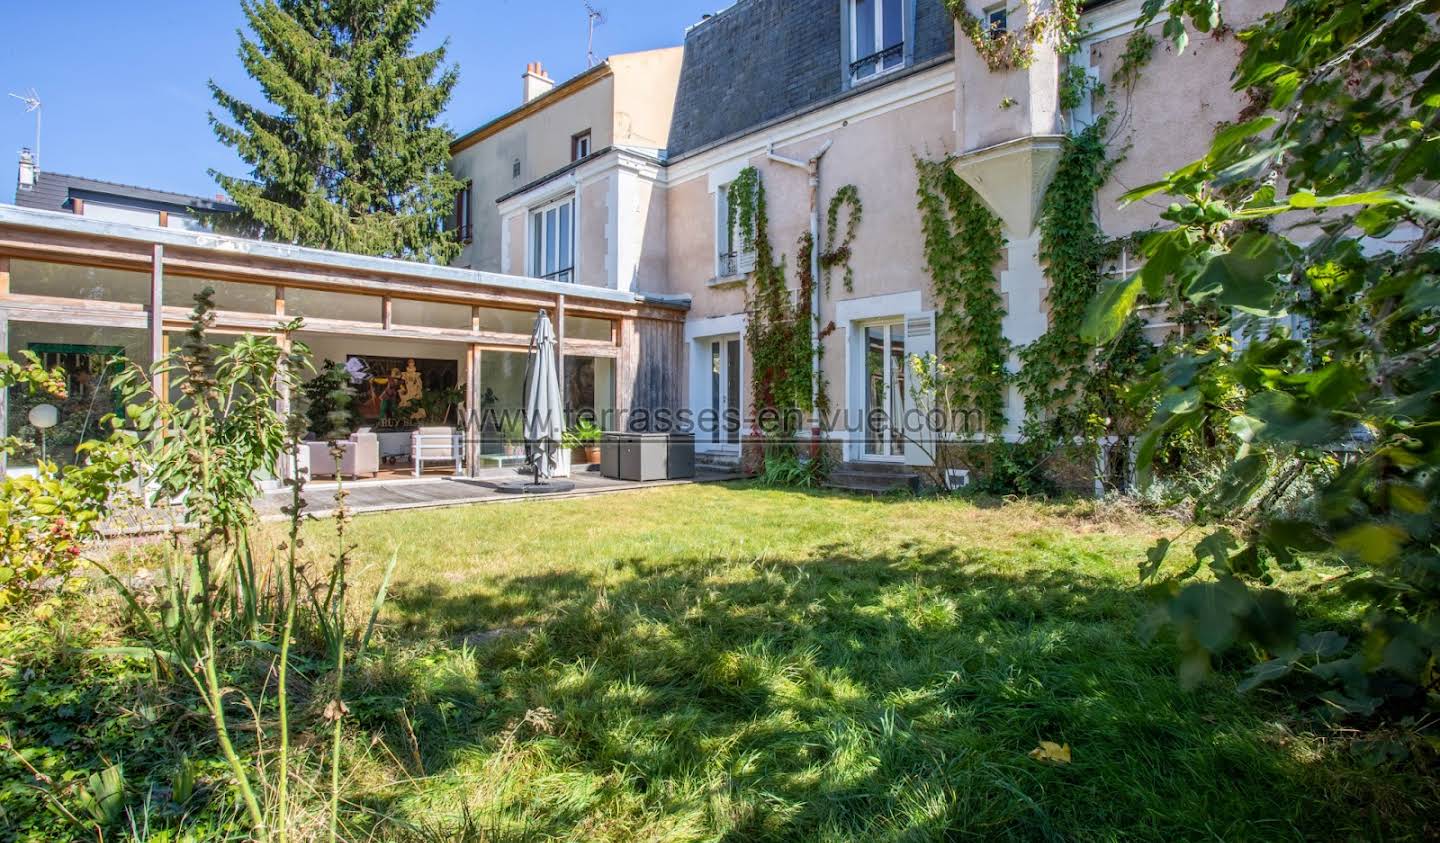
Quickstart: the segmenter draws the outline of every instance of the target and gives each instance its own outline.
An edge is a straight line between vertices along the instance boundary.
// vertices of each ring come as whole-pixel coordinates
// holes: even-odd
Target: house
[[[500,216],[501,229],[471,248],[511,274],[545,275],[555,268],[574,284],[688,297],[691,302],[684,327],[685,411],[713,421],[699,431],[699,447],[717,461],[737,461],[755,410],[746,342],[747,294],[755,258],[740,247],[730,211],[729,189],[741,172],[753,167],[768,193],[769,241],[790,259],[792,296],[798,292],[794,265],[799,237],[813,230],[825,251],[825,226],[814,224],[842,187],[852,186],[864,208],[851,250],[852,289],[816,287],[820,347],[814,381],[828,385],[832,413],[821,434],[843,462],[918,466],[930,462],[920,437],[907,435],[897,420],[913,408],[906,359],[935,350],[935,300],[917,207],[915,159],[948,160],[1002,223],[1005,246],[995,275],[1004,306],[1003,335],[1016,347],[1037,340],[1048,328],[1047,279],[1039,257],[1038,211],[1059,157],[1064,134],[1094,122],[1099,99],[1091,94],[1067,110],[1059,99],[1061,74],[1072,67],[1092,83],[1111,83],[1141,12],[1142,0],[1088,2],[1082,11],[1083,40],[1070,58],[1042,45],[1028,66],[993,69],[941,0],[741,0],[688,28],[673,95],[670,69],[656,75],[654,103],[674,103],[662,151],[612,149],[604,161],[563,161],[567,132],[579,124],[580,106],[555,95],[585,86],[585,74],[501,120],[548,145],[548,171],[538,155],[526,160],[543,171],[512,179],[526,184],[496,197],[493,211],[482,195],[465,196],[465,214]],[[1120,237],[1157,224],[1158,208],[1144,204],[1118,209],[1120,192],[1203,154],[1217,124],[1237,118],[1246,104],[1228,85],[1241,46],[1232,35],[1198,39],[1178,57],[1155,25],[1152,68],[1123,90],[1123,113],[1108,144],[1121,161],[1100,194],[1099,222],[1107,236]],[[455,171],[468,174],[473,160],[505,161],[508,141],[485,126],[456,141]],[[1035,4],[969,1],[963,7],[997,33],[1023,30]],[[1275,0],[1239,0],[1225,5],[1229,25],[1237,29],[1280,4]],[[1006,399],[1005,437],[1016,437],[1026,408],[1013,386]],[[1116,272],[1133,262],[1123,254]],[[542,114],[555,127],[540,130]]]
[[[832,413],[812,421],[814,437],[852,470],[904,472],[931,462],[922,436],[909,428],[917,410],[910,361],[937,348],[935,284],[928,267],[917,195],[916,159],[948,163],[999,221],[1004,240],[994,272],[1004,313],[1000,332],[1016,348],[1050,329],[1049,282],[1039,256],[1039,209],[1063,149],[1063,136],[1097,120],[1098,96],[1061,100],[1061,77],[1104,83],[1124,104],[1105,139],[1118,162],[1097,203],[1099,226],[1115,239],[1156,225],[1160,208],[1146,203],[1118,208],[1119,193],[1203,154],[1217,125],[1236,119],[1248,105],[1228,84],[1241,46],[1227,31],[1197,39],[1178,56],[1153,25],[1149,70],[1116,86],[1143,0],[1092,2],[1083,9],[1079,50],[1067,57],[1042,44],[1028,61],[994,68],[942,0],[741,0],[687,29],[682,47],[617,56],[557,85],[537,61],[524,71],[521,105],[454,141],[452,169],[465,180],[453,222],[467,245],[454,268],[387,261],[160,227],[160,214],[140,225],[76,215],[69,193],[48,210],[0,207],[0,331],[10,352],[52,343],[81,360],[118,348],[143,362],[157,358],[183,324],[187,302],[201,285],[218,287],[220,332],[269,330],[279,317],[303,316],[317,358],[373,365],[367,389],[414,359],[436,389],[460,392],[467,412],[516,405],[526,333],[537,308],[558,316],[568,405],[596,410],[605,426],[636,429],[664,421],[693,429],[708,462],[733,465],[754,441],[753,359],[746,341],[755,261],[731,208],[757,179],[767,192],[768,240],[787,259],[790,297],[800,296],[800,238],[814,235],[818,254],[837,247],[825,213],[842,190],[864,207],[847,258],[854,283],[814,284],[812,390],[827,390]],[[515,446],[514,434],[466,421],[471,465],[503,464]],[[1024,30],[1035,4],[966,2],[964,9],[993,33]],[[1279,0],[1238,0],[1225,6],[1233,30],[1280,4]],[[1005,397],[1007,425],[990,435],[1016,438],[1026,408],[1013,385]],[[1131,269],[1134,256],[1120,253],[1115,272]],[[106,203],[76,192],[84,207]]]
[[[19,207],[64,212],[95,219],[203,231],[207,226],[201,216],[232,213],[239,209],[221,197],[207,198],[68,175],[40,171],[29,149],[20,152],[14,204]]]
[[[650,185],[669,136],[683,54],[677,47],[613,56],[565,82],[555,85],[539,62],[530,64],[522,78],[522,102],[517,108],[459,137],[451,146],[452,171],[468,185],[457,198],[456,230],[465,246],[455,265],[623,290],[660,283],[661,261],[641,266],[640,248],[648,245],[652,254],[663,254],[664,212]]]

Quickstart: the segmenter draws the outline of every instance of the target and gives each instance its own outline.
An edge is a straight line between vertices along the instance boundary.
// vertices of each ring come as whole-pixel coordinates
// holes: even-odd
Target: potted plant
[[[574,452],[573,459],[576,463],[594,464],[600,462],[600,449],[599,445],[602,432],[594,423],[588,420],[582,420],[565,431],[562,438],[562,445]]]

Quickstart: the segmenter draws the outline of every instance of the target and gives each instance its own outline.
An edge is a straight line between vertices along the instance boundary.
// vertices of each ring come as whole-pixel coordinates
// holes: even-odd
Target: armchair
[[[372,477],[378,475],[380,464],[379,440],[375,433],[356,433],[337,444],[345,451],[338,467],[330,452],[330,443],[321,441],[307,442],[311,476],[345,476],[354,479],[361,476]]]
[[[458,474],[463,466],[461,437],[452,427],[421,427],[412,434],[412,460],[416,478],[423,474],[425,463],[452,464]]]

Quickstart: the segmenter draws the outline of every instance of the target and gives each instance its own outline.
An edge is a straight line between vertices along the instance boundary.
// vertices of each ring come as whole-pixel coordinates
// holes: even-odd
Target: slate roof
[[[217,212],[234,212],[239,208],[232,204],[214,199],[50,172],[40,172],[31,190],[16,189],[15,206],[54,211],[71,211],[70,200],[75,198],[102,203],[142,209],[182,214],[192,211]]]
[[[785,117],[801,113],[847,94],[842,22],[842,3],[837,0],[740,0],[734,6],[692,27],[686,34],[685,51],[668,151],[670,160]],[[911,68],[953,59],[955,29],[942,0],[914,0],[915,10]],[[884,78],[890,81],[904,74],[896,73]]]

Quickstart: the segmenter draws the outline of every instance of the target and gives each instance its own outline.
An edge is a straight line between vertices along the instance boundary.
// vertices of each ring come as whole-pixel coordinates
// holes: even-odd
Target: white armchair
[[[310,472],[312,476],[345,476],[354,479],[362,476],[373,477],[378,474],[380,465],[379,441],[375,433],[353,433],[349,439],[338,443],[344,452],[338,467],[330,451],[330,444],[325,441],[314,441],[306,443],[309,454]]]
[[[433,463],[452,464],[457,474],[462,470],[463,464],[461,437],[452,427],[421,427],[412,434],[412,460],[414,467],[414,473],[417,478],[423,474],[425,463]]]

